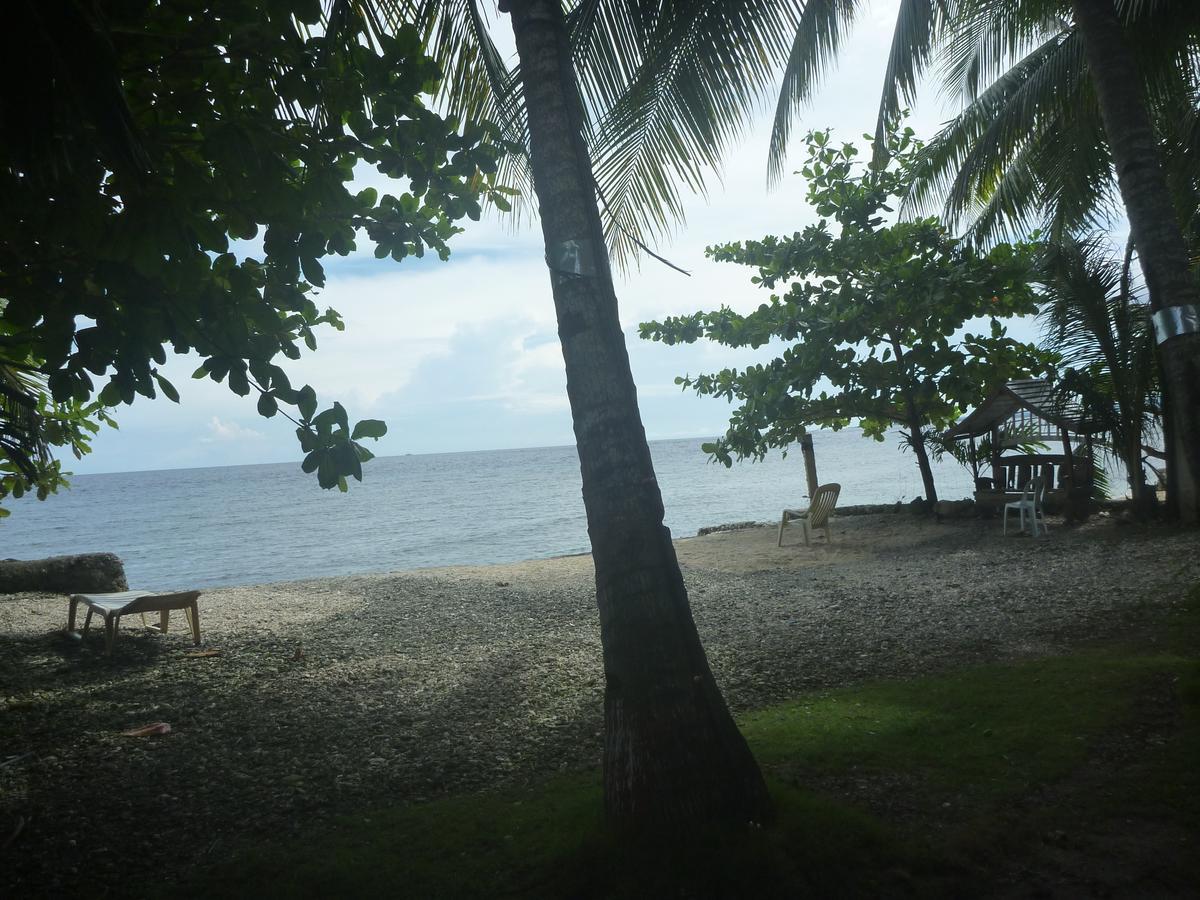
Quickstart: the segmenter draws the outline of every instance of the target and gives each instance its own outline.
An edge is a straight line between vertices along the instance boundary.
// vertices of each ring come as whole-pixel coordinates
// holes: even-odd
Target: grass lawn
[[[554,780],[529,791],[462,796],[404,808],[367,810],[285,844],[243,848],[234,858],[198,875],[188,889],[207,896],[371,897],[900,896],[1010,895],[1193,896],[1200,894],[1200,774],[1200,593],[1197,588],[1187,609],[1132,645],[1094,647],[1074,655],[968,669],[934,677],[883,682],[811,694],[744,716],[740,724],[771,784],[778,815],[767,826],[693,836],[684,844],[663,839],[621,843],[603,831],[599,774]]]

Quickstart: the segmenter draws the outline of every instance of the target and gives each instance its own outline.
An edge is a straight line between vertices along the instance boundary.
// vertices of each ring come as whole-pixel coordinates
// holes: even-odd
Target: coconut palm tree
[[[1146,281],[1159,347],[1167,409],[1169,503],[1185,523],[1200,522],[1200,290],[1189,269],[1189,255],[1160,159],[1159,142],[1150,118],[1140,71],[1112,0],[1072,0],[1072,10],[1083,39],[1085,52],[1139,262]]]
[[[1113,256],[1106,235],[1080,239],[1069,238],[1049,246],[1043,266],[1047,303],[1041,316],[1048,346],[1059,353],[1066,368],[1059,381],[1065,395],[1082,397],[1087,417],[1105,425],[1110,450],[1120,459],[1129,477],[1135,510],[1144,517],[1152,504],[1152,495],[1144,480],[1142,462],[1144,442],[1161,419],[1153,341],[1148,305],[1137,298],[1132,271],[1132,244],[1122,260]]]
[[[1200,292],[1189,270],[1189,241],[1195,248],[1200,201],[1200,6],[1183,2],[1141,3],[1129,0],[1015,0],[1002,3],[962,0],[956,3],[904,3],[927,28],[907,43],[908,73],[918,72],[933,58],[941,59],[946,83],[969,99],[965,111],[929,145],[929,175],[913,187],[916,201],[945,197],[949,215],[974,213],[974,231],[985,239],[1006,228],[1021,228],[1046,215],[1054,238],[1109,222],[1118,196],[1128,219],[1160,335],[1163,391],[1169,411],[1165,426],[1168,437],[1170,501],[1185,522],[1200,520]],[[903,29],[898,27],[895,48],[905,46]],[[910,96],[914,79],[900,84]]]
[[[559,0],[510,0],[508,6],[517,48],[529,136],[529,152],[567,376],[568,391],[581,466],[583,494],[594,560],[605,669],[605,803],[610,820],[619,826],[684,826],[697,820],[759,821],[769,811],[766,789],[755,762],[731,718],[705,658],[668,529],[663,524],[663,506],[637,404],[598,208],[593,166],[584,139],[584,117],[575,75],[570,32]]]
[[[641,418],[619,316],[607,245],[624,259],[646,234],[663,230],[680,215],[680,185],[702,188],[701,176],[750,113],[750,99],[765,90],[800,6],[763,0],[741,4],[580,2],[565,12],[560,0],[507,0],[499,6],[511,22],[519,63],[515,71],[505,67],[476,0],[379,3],[380,18],[393,25],[416,21],[446,74],[441,102],[464,119],[495,118],[519,150],[504,172],[510,182],[532,186],[538,208],[565,366],[593,556],[606,678],[604,757],[605,810],[618,828],[682,828],[709,821],[761,821],[769,812],[769,798],[757,765],[734,723],[705,658],[669,532]],[[729,41],[730,30],[740,31],[746,42]]]

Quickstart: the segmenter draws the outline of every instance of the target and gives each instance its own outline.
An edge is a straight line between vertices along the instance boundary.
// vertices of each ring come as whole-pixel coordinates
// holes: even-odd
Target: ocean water
[[[31,497],[9,503],[13,515],[0,521],[0,558],[33,558],[87,552],[116,552],[124,562],[130,585],[164,590],[262,583],[356,573],[383,572],[433,566],[506,562],[588,551],[589,547],[576,452],[572,446],[376,458],[365,467],[363,484],[353,483],[349,492],[324,491],[294,463],[74,476],[71,489],[40,503]],[[709,463],[698,438],[651,442],[651,450],[664,498],[666,522],[676,537],[692,536],[700,527],[738,521],[774,521],[784,506],[805,506],[805,477],[799,448],[787,457],[725,467]],[[813,435],[819,479],[843,484],[839,505],[907,501],[923,493],[914,456],[900,450],[895,436],[882,444],[862,437],[856,428]],[[971,495],[970,472],[950,461],[934,468],[941,499],[955,499]]]

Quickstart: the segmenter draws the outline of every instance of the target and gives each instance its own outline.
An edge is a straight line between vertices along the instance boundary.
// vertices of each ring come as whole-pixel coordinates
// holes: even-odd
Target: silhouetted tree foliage
[[[344,327],[336,311],[319,307],[315,296],[324,284],[323,257],[350,254],[365,237],[378,256],[398,260],[432,251],[445,259],[458,219],[479,217],[481,195],[505,202],[493,183],[498,149],[486,124],[460,125],[424,105],[441,76],[413,27],[372,34],[353,19],[330,31],[319,2],[183,1],[98,2],[15,3],[5,11],[9,48],[0,60],[0,362],[10,373],[0,418],[0,497],[36,486],[42,496],[62,480],[48,451],[56,444],[81,452],[101,410],[142,397],[180,396],[159,370],[169,353],[195,353],[203,360],[195,375],[226,383],[237,395],[257,394],[257,410],[267,418],[282,412],[295,422],[305,463],[323,487],[345,487],[371,453],[358,441],[384,435],[384,423],[370,419],[352,425],[340,403],[321,409],[312,386],[293,386],[277,361],[314,348],[319,326]],[[398,181],[395,195],[350,188],[360,164]]]

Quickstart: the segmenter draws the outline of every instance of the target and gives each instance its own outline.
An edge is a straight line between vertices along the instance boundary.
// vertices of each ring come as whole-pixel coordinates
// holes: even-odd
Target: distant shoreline
[[[23,504],[1,528],[7,555],[23,559],[110,551],[122,559],[129,583],[157,590],[211,589],[218,586],[260,584],[362,573],[378,573],[587,553],[590,547],[575,449],[560,448],[384,457],[373,475],[346,493],[322,491],[289,463],[233,469],[190,469],[91,476],[47,503]],[[778,457],[729,469],[709,463],[693,437],[651,442],[668,525],[674,537],[686,538],[725,523],[775,520],[782,508],[807,504],[803,466],[798,459]],[[862,511],[892,511],[897,499],[907,501],[918,486],[917,469],[892,448],[865,441],[854,431],[824,436],[831,442],[822,475],[842,484],[843,516],[856,513],[848,504],[873,504]],[[958,498],[969,491],[969,481],[958,466],[945,472],[945,494]]]

